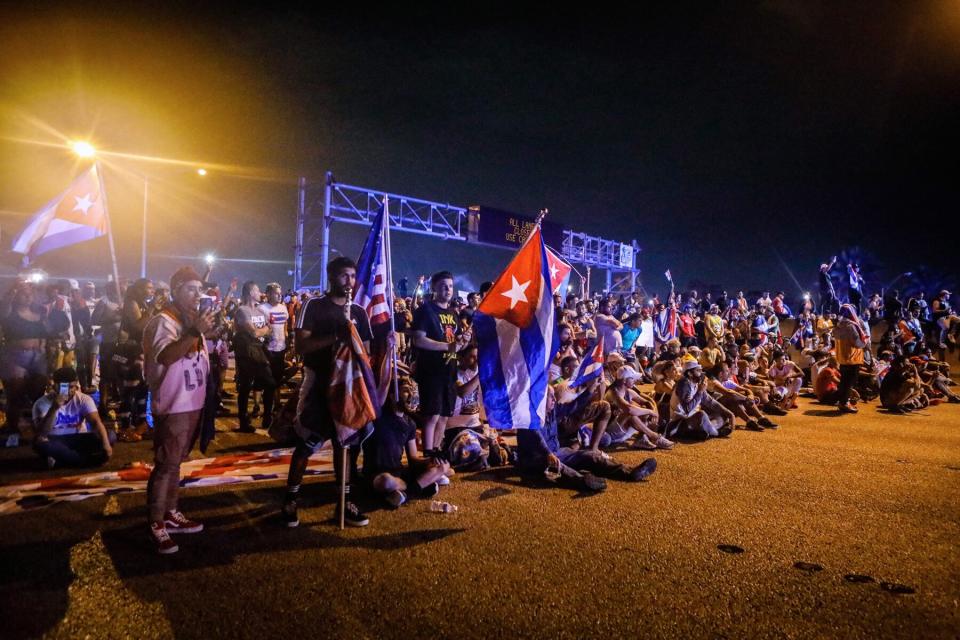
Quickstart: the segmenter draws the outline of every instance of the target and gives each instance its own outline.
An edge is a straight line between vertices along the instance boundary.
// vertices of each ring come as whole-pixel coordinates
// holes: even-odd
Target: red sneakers
[[[171,533],[197,533],[203,530],[203,524],[188,519],[180,511],[168,511],[165,516],[165,521],[166,529]]]
[[[167,530],[161,522],[153,522],[150,526],[150,536],[157,546],[158,553],[166,555],[178,552],[179,548],[177,544],[173,542]]]

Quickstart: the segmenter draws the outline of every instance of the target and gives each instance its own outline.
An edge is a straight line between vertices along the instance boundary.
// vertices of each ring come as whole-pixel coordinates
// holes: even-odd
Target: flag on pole
[[[671,303],[657,314],[654,319],[655,331],[655,335],[662,343],[678,337],[678,320],[676,307]]]
[[[546,247],[546,252],[551,285],[551,291],[554,293],[561,293],[564,291],[572,270],[572,266],[566,262],[556,253],[548,247]]]
[[[102,184],[96,164],[79,176],[65,191],[49,202],[31,218],[26,227],[14,240],[12,250],[25,256],[27,260],[51,251],[106,235],[109,225]]]
[[[392,358],[389,336],[393,331],[393,313],[388,294],[388,262],[386,248],[386,225],[389,218],[388,206],[385,200],[373,222],[368,236],[357,262],[357,286],[353,302],[365,309],[370,322],[373,337],[370,360],[372,369],[376,372],[380,388],[386,389],[391,372]]]
[[[555,325],[548,256],[538,225],[484,298],[474,315],[474,331],[478,340],[479,374],[484,405],[490,425],[497,429],[540,429],[545,419],[549,365],[560,344]]]
[[[665,270],[665,276],[668,281],[672,284],[673,283],[672,279],[672,275],[670,269]]]
[[[589,383],[602,375],[604,362],[603,345],[604,347],[603,338],[601,337],[598,342],[590,353],[584,357],[570,386],[572,388],[580,387]]]

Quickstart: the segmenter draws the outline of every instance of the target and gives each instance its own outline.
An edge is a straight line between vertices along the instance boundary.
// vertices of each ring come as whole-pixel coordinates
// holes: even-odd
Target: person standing
[[[838,404],[841,413],[857,413],[857,409],[850,403],[851,390],[857,379],[859,370],[864,363],[864,349],[869,346],[870,336],[865,332],[854,307],[848,304],[841,306],[841,319],[834,332],[836,358],[839,365],[840,379],[837,392]]]
[[[336,436],[334,418],[331,414],[326,395],[333,376],[337,349],[351,338],[349,323],[354,324],[368,354],[372,333],[365,309],[359,305],[351,303],[350,299],[356,286],[356,263],[344,256],[338,256],[327,265],[329,289],[324,296],[309,298],[301,308],[296,324],[295,347],[298,354],[303,357],[304,369],[294,430],[298,438],[290,462],[286,491],[280,515],[290,528],[299,526],[298,501],[302,481],[310,456],[328,440],[332,440],[336,476],[339,484],[341,480],[343,447]],[[344,522],[350,526],[362,527],[369,524],[369,519],[349,498],[345,501]],[[361,447],[351,447],[350,473],[355,466]],[[349,497],[350,476],[345,481]],[[339,519],[339,504],[335,517]]]
[[[421,413],[424,417],[423,436],[424,452],[428,457],[442,458],[441,450],[447,419],[452,416],[457,396],[457,351],[465,347],[470,337],[468,330],[459,340],[456,334],[457,326],[457,316],[450,308],[454,290],[453,275],[446,270],[433,274],[431,279],[432,299],[424,302],[414,313],[413,326],[413,344],[416,350],[416,364],[415,379],[419,387]]]
[[[834,311],[837,299],[833,282],[830,275],[830,271],[836,263],[836,256],[833,256],[830,263],[824,263],[820,265],[819,274],[820,302],[820,311],[822,315]]]
[[[854,305],[858,312],[862,312],[862,303],[863,291],[862,289],[864,281],[860,273],[859,265],[851,262],[847,264],[848,280],[848,295],[850,304]]]
[[[170,554],[178,551],[178,546],[170,537],[170,533],[196,533],[202,531],[203,525],[188,519],[176,508],[181,464],[187,458],[192,444],[197,438],[206,396],[206,384],[210,369],[204,336],[213,327],[214,313],[212,309],[199,310],[203,286],[200,275],[191,267],[183,267],[174,273],[170,281],[172,303],[148,322],[143,332],[145,376],[152,395],[152,409],[154,416],[154,467],[149,479],[147,490],[150,535],[159,553]]]
[[[251,280],[243,284],[241,292],[241,301],[235,312],[234,321],[234,338],[233,342],[236,366],[239,431],[250,433],[255,431],[248,414],[248,404],[251,391],[258,389],[262,390],[264,402],[263,428],[269,428],[276,385],[271,372],[271,366],[263,343],[272,330],[267,324],[267,315],[260,305],[260,291],[258,285]]]
[[[266,286],[267,301],[261,305],[261,310],[266,316],[270,333],[267,340],[266,350],[272,376],[277,390],[282,383],[286,367],[285,362],[288,334],[287,327],[289,316],[288,308],[282,301],[282,290],[280,284],[274,282]],[[264,419],[264,428],[269,428],[269,423],[272,417],[271,412],[265,410]],[[277,393],[275,389],[274,393],[275,397]],[[275,406],[275,398],[272,404]]]

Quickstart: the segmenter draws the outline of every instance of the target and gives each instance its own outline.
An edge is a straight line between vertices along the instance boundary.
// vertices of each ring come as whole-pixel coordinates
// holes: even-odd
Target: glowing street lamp
[[[89,142],[83,141],[75,141],[71,143],[71,148],[76,155],[82,158],[90,158],[95,156],[96,150]]]

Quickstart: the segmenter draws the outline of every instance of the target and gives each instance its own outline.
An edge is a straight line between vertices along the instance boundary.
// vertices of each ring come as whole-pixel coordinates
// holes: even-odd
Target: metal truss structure
[[[300,177],[295,251],[294,288],[327,288],[325,266],[328,261],[330,249],[329,235],[331,226],[335,222],[369,226],[380,209],[384,196],[389,197],[391,229],[448,240],[467,241],[467,208],[359,187],[337,183],[331,172],[327,172],[325,183],[309,185],[306,178]],[[635,265],[639,248],[636,242],[627,244],[564,229],[563,245],[560,251],[564,259],[573,264],[584,264],[588,269],[587,281],[592,268],[606,269],[606,290],[614,292],[633,292],[639,272]]]

